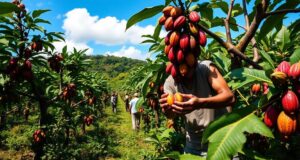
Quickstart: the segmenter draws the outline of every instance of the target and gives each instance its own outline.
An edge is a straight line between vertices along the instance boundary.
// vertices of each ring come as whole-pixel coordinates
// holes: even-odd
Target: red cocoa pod
[[[175,46],[179,43],[180,37],[180,33],[177,31],[176,31],[172,32],[172,34],[170,36],[170,45]]]
[[[259,83],[255,84],[253,84],[251,90],[252,93],[254,94],[258,94],[260,91],[261,87]]]
[[[290,68],[288,74],[288,76],[292,78],[293,79],[298,79],[300,76],[300,62],[293,64]]]
[[[199,32],[198,26],[192,23],[189,23],[189,27],[190,31],[193,35],[198,36]]]
[[[176,19],[174,22],[174,29],[179,29],[183,27],[186,21],[186,18],[184,16],[180,16],[177,18]]]
[[[179,45],[181,49],[186,50],[189,48],[190,44],[190,36],[186,34],[183,34],[180,36]]]
[[[197,47],[197,41],[194,36],[190,35],[190,49],[193,50]]]
[[[9,61],[9,66],[14,67],[16,67],[18,63],[18,59],[16,58],[11,58]]]
[[[193,12],[190,12],[189,16],[189,20],[194,23],[198,23],[200,21],[200,17],[198,13],[195,11],[191,11]]]
[[[195,65],[196,59],[193,53],[191,52],[187,54],[185,58],[185,60],[187,64],[189,67],[193,67]]]
[[[164,25],[165,21],[166,21],[167,17],[163,15],[163,16],[160,17],[159,22],[160,25]]]
[[[173,32],[169,32],[165,38],[164,41],[165,39],[165,44],[168,45],[170,44],[170,36],[172,33]]]
[[[284,72],[282,73],[288,74],[290,69],[290,63],[286,61],[282,61],[277,67],[277,71]]]
[[[63,58],[62,54],[57,54],[56,56],[56,60],[59,61],[63,61],[64,58]]]
[[[170,16],[174,18],[178,17],[178,16],[182,15],[182,9],[178,7],[176,7],[172,8],[172,10],[170,12]]]
[[[32,66],[32,64],[29,60],[25,60],[23,65],[25,69],[27,69],[31,70]]]
[[[168,63],[166,67],[166,73],[170,74],[172,69],[173,65],[172,63]]]
[[[297,96],[293,91],[289,90],[285,92],[281,100],[284,111],[289,114],[294,114],[294,113],[299,107],[299,101]]]
[[[264,95],[268,94],[269,90],[269,88],[268,83],[264,82],[263,85],[263,93]]]
[[[171,74],[173,78],[177,78],[177,71],[175,66],[172,66],[171,70]]]
[[[203,47],[205,46],[207,42],[207,38],[205,32],[204,32],[201,30],[199,30],[199,34],[198,37],[199,41],[199,45]]]
[[[176,52],[175,48],[172,47],[169,52],[168,55],[168,57],[169,61],[173,63],[176,62],[176,58],[175,54]]]
[[[180,48],[177,52],[177,61],[178,63],[182,63],[184,60],[184,54],[182,50]]]
[[[164,16],[169,17],[167,16],[171,16],[170,15],[171,10],[175,7],[171,6],[167,6],[163,9],[162,13],[163,11]]]
[[[283,111],[282,110],[277,119],[277,125],[279,133],[283,136],[285,137],[283,138],[287,138],[296,131],[296,119],[294,115],[288,115]]]
[[[166,45],[164,51],[166,56],[168,56],[168,54],[170,50],[172,47],[171,45]]]
[[[277,119],[279,115],[279,113],[274,107],[270,106],[269,106],[266,111],[264,115],[264,122],[267,126],[271,128],[275,126],[277,121]]]
[[[173,26],[174,24],[173,19],[174,18],[171,17],[167,18],[167,19],[164,24],[165,29],[167,30],[165,31],[173,30]]]
[[[18,78],[19,72],[20,74],[19,67],[17,66],[15,67],[14,68],[10,70],[9,75],[10,73],[10,78],[14,80]]]
[[[22,11],[23,10],[25,9],[25,5],[22,3],[21,2],[18,6],[18,9],[19,7]]]

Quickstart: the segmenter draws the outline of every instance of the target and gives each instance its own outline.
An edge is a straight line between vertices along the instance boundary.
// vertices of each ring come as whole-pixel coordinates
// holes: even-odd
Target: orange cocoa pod
[[[172,10],[170,12],[170,16],[174,18],[178,17],[178,16],[182,15],[182,9],[178,7],[176,7],[172,8]]]
[[[190,53],[187,54],[185,58],[186,62],[188,66],[193,67],[195,64],[196,60],[194,54],[190,52]]]
[[[160,17],[159,22],[160,25],[164,25],[165,22],[167,18],[166,19],[166,15],[165,17],[164,15]]]
[[[174,101],[175,101],[174,96],[172,93],[168,94],[167,99],[168,106],[169,104],[170,106],[173,105]]]
[[[296,119],[294,115],[288,115],[283,111],[282,110],[278,117],[277,122],[278,130],[281,135],[285,137],[283,138],[287,138],[296,131]]]
[[[170,45],[175,46],[179,43],[180,37],[180,33],[176,31],[172,32],[172,34],[170,36]]]
[[[172,30],[173,30],[174,26],[173,28],[173,22],[174,24],[173,19],[174,18],[170,17],[168,18],[167,19],[164,24],[164,26],[167,31]]]
[[[171,16],[170,15],[171,10],[175,7],[171,6],[167,6],[163,9],[162,13],[163,11],[164,16],[169,17],[167,16]]]
[[[178,92],[177,91],[174,95],[174,100],[179,102],[183,102],[183,98],[181,94]]]

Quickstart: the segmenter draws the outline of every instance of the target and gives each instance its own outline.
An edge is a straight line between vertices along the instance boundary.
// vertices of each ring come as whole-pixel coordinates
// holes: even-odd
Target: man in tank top
[[[178,115],[185,115],[186,142],[185,149],[185,153],[188,153],[198,155],[205,155],[207,151],[207,146],[201,144],[202,132],[208,125],[212,121],[219,115],[224,114],[227,106],[231,106],[235,101],[234,95],[229,88],[226,82],[216,67],[209,61],[202,61],[197,64],[194,68],[190,69],[185,77],[181,77],[181,81],[177,81],[170,75],[166,80],[164,86],[164,90],[165,94],[161,95],[160,104],[167,117],[175,113]],[[167,97],[170,93],[175,94],[173,93],[180,92],[184,99],[184,102],[175,102],[171,107],[167,103]]]

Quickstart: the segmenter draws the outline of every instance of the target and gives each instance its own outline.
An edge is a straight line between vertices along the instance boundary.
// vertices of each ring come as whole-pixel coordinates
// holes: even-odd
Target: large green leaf
[[[300,48],[297,48],[291,56],[290,58],[290,62],[293,64],[299,62],[300,60]]]
[[[152,17],[161,12],[164,7],[163,5],[158,5],[160,6],[155,6],[150,8],[146,8],[137,13],[131,17],[128,21],[126,25],[126,30],[132,26],[133,25],[145,19]]]
[[[7,2],[0,2],[0,15],[10,13],[16,11],[20,11],[20,9],[14,4]]]
[[[250,78],[259,81],[264,82],[268,82],[266,83],[272,84],[272,81],[266,76],[265,71],[261,70],[246,68],[239,68],[234,70],[233,70],[228,74],[225,77],[225,78],[230,77],[231,79],[235,79],[244,80],[248,78]]]
[[[38,17],[42,14],[51,10],[34,10],[32,13],[32,17],[34,18]]]
[[[205,160],[206,158],[194,155],[190,154],[184,154],[179,156],[179,160]]]
[[[284,26],[283,26],[279,32],[277,34],[275,38],[275,40],[278,44],[279,47],[282,52],[286,51],[286,50],[288,47],[290,43],[290,33],[288,29]]]
[[[205,130],[203,138],[203,142],[209,141],[208,155],[207,159],[223,159],[221,160],[229,159],[235,155],[240,151],[241,151],[246,140],[245,132],[250,133],[257,133],[269,137],[273,138],[274,137],[271,130],[252,112],[254,111],[252,107],[248,107],[246,108],[240,109],[233,112],[225,115],[209,125],[209,127]]]
[[[263,50],[259,50],[259,51],[261,54],[262,58],[266,60],[270,65],[270,67],[271,65],[274,70],[275,66],[274,65],[275,63],[270,56],[270,55]]]

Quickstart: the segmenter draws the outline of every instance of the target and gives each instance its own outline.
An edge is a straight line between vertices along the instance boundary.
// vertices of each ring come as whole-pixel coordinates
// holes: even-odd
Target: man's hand
[[[200,98],[197,97],[191,94],[181,94],[184,100],[185,101],[181,102],[175,101],[173,105],[172,106],[172,111],[178,114],[186,114],[191,112],[196,109],[201,107],[203,105]]]
[[[171,107],[167,102],[167,98],[168,94],[166,93],[162,95],[161,94],[161,99],[159,99],[160,106],[162,107],[163,114],[164,112],[167,118],[171,118],[171,119],[175,117],[176,116],[174,112],[172,111]]]

